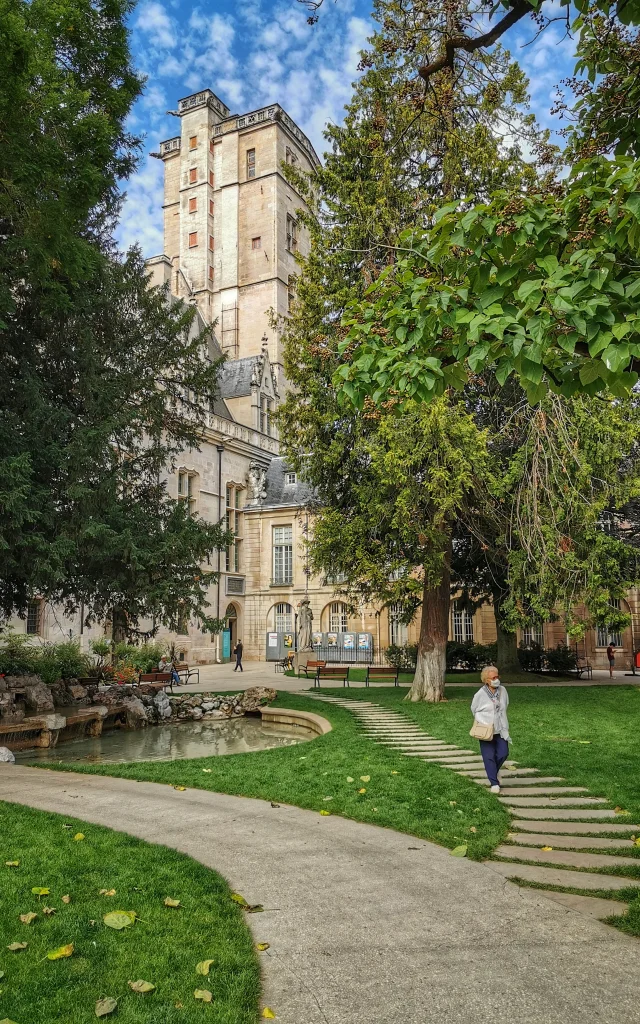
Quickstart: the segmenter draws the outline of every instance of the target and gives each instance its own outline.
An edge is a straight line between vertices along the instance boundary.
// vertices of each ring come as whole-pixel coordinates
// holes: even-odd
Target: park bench
[[[320,687],[321,680],[342,681],[344,687],[349,685],[348,678],[349,667],[326,666],[326,665],[316,667],[316,674],[314,680],[314,687]]]
[[[584,674],[589,679],[593,679],[593,671],[591,663],[589,662],[587,658],[578,658],[576,666],[574,670],[578,679],[582,678]]]
[[[283,673],[293,667],[294,652],[289,652],[284,658],[276,660],[274,664],[274,671]]]
[[[165,673],[158,671],[146,673],[140,673],[138,683],[161,683],[164,685],[169,687],[172,691],[173,687],[171,673]]]
[[[393,667],[372,667],[368,666],[365,679],[365,687],[369,687],[371,678],[377,681],[392,682],[395,687],[399,686],[398,675],[398,669]]]
[[[176,669],[180,678],[181,683],[187,684],[192,677],[196,677],[196,681],[199,685],[199,669],[190,667],[188,664],[182,663],[176,663]]]
[[[318,668],[326,668],[326,661],[322,660],[309,660],[306,665],[301,665],[298,669],[298,679],[303,671],[306,678],[309,678],[309,674],[311,671],[312,676],[316,676]]]

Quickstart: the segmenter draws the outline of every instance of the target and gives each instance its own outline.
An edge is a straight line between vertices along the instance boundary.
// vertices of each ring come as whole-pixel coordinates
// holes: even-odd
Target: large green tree
[[[127,0],[0,0],[0,322],[0,608],[5,615],[22,611],[34,593],[75,608],[82,604],[86,616],[104,618],[114,609],[119,623],[133,625],[142,614],[174,624],[191,611],[207,619],[206,590],[214,575],[205,569],[209,554],[226,540],[222,530],[189,515],[186,508],[170,499],[163,479],[182,449],[197,446],[216,381],[216,361],[208,357],[209,339],[197,333],[194,310],[170,301],[163,291],[149,288],[141,255],[117,256],[111,235],[121,204],[120,182],[135,164],[138,143],[127,133],[125,121],[142,84],[132,68],[125,21],[133,5]]]

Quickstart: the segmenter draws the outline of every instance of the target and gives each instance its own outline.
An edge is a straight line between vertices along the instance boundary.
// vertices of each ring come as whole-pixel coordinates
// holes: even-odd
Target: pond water
[[[16,752],[16,761],[21,763],[48,762],[79,762],[87,764],[118,763],[145,761],[165,761],[249,752],[296,745],[314,738],[314,733],[303,728],[263,723],[258,717],[241,717],[228,720],[193,721],[148,727],[138,731],[111,730],[98,737],[84,737],[60,742],[55,748],[40,748]]]

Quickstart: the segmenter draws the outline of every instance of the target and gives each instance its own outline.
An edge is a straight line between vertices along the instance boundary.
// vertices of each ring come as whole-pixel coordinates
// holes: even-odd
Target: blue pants
[[[508,757],[509,749],[508,743],[501,735],[495,735],[493,739],[489,741],[480,740],[480,748],[487,776],[491,785],[499,785],[498,778],[498,772]]]

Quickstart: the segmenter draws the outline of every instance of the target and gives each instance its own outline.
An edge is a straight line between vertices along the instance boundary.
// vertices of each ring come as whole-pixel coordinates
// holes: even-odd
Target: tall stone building
[[[233,545],[219,556],[220,581],[209,593],[210,614],[226,618],[229,626],[221,638],[202,633],[197,622],[184,622],[180,634],[161,633],[185,661],[204,663],[229,658],[234,642],[242,637],[248,659],[273,658],[295,642],[296,620],[301,601],[307,597],[313,612],[313,630],[324,638],[351,634],[356,645],[365,637],[375,649],[418,639],[418,623],[404,624],[395,606],[350,610],[326,580],[309,577],[305,554],[310,525],[305,509],[308,493],[282,460],[273,415],[286,389],[279,318],[287,316],[295,285],[296,253],[308,250],[308,236],[298,216],[305,203],[283,174],[283,165],[291,164],[308,173],[319,161],[307,137],[277,103],[237,116],[211,91],[206,89],[178,101],[179,135],[162,142],[156,156],[164,162],[164,252],[148,261],[152,284],[166,284],[171,296],[197,305],[196,331],[214,323],[214,353],[227,356],[220,378],[220,393],[209,409],[200,450],[184,452],[174,472],[167,475],[168,492],[210,522],[224,519],[235,536]],[[79,615],[73,621],[35,595],[25,620],[14,620],[15,629],[50,639],[79,635],[84,646],[105,627],[86,630]],[[492,610],[486,605],[472,615],[452,602],[450,637],[489,644],[497,638]],[[627,663],[640,638],[640,611],[636,595],[628,596],[635,626],[615,638]],[[520,635],[523,642],[542,641],[549,647],[563,641],[560,623],[550,623]],[[603,663],[608,634],[592,630],[583,646],[595,665]]]

